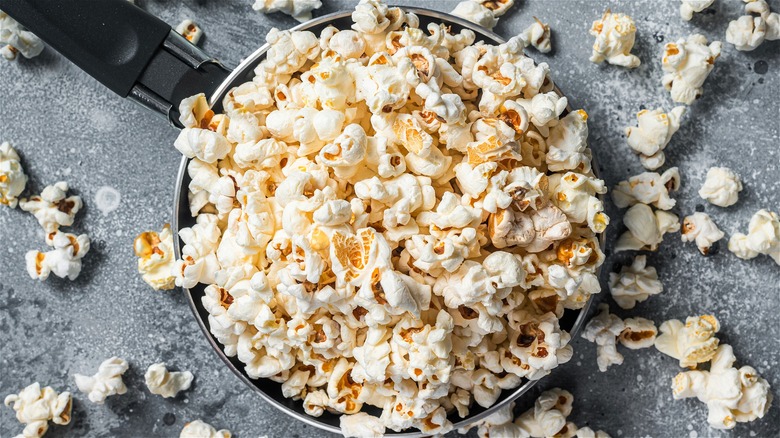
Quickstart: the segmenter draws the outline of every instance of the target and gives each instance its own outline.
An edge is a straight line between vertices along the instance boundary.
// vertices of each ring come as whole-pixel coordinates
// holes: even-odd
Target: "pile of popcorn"
[[[180,232],[184,246],[174,268],[176,285],[187,288],[206,284],[203,304],[209,315],[209,326],[228,356],[238,356],[250,378],[268,378],[281,383],[284,396],[303,401],[306,412],[315,416],[328,412],[355,415],[367,404],[381,408],[380,425],[398,431],[414,427],[432,435],[450,430],[449,413],[466,417],[473,402],[489,408],[505,389],[517,387],[524,378],[537,380],[571,358],[570,336],[558,326],[564,310],[581,308],[600,288],[595,272],[604,259],[597,237],[609,223],[599,197],[607,188],[592,172],[585,111],[566,112],[567,100],[556,92],[547,67],[523,55],[524,41],[519,36],[497,47],[478,41],[469,29],[454,33],[445,25],[430,24],[421,30],[417,16],[373,0],[360,2],[353,14],[353,29],[325,28],[321,34],[271,30],[267,58],[255,69],[255,79],[232,90],[223,101],[224,115],[211,112],[203,94],[185,100],[180,107],[184,129],[174,144],[190,161],[189,205],[197,224]]]

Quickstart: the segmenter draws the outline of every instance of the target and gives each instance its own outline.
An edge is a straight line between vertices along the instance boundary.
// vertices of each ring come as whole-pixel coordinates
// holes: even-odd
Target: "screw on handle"
[[[181,99],[200,92],[211,94],[228,74],[221,65],[174,32],[169,25],[125,0],[0,0],[0,9],[19,22],[53,48],[118,95],[129,98],[165,116],[175,125],[176,109]]]

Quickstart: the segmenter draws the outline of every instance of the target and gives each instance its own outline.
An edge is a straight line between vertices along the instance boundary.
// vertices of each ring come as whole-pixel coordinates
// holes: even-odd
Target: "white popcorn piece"
[[[212,426],[200,420],[196,420],[191,422],[186,423],[184,427],[180,433],[179,438],[231,438],[232,434],[227,430],[223,429],[221,430],[217,430]]]
[[[231,146],[225,136],[217,132],[206,129],[185,127],[180,133],[174,144],[175,148],[188,158],[197,158],[202,161],[208,163],[213,163],[224,158],[230,152]]]
[[[14,60],[19,52],[26,58],[32,58],[39,55],[43,51],[44,45],[42,41],[34,34],[24,29],[20,24],[5,13],[0,10],[0,55],[8,60]]]
[[[615,251],[636,250],[644,250],[655,251],[662,242],[663,238],[666,233],[676,232],[680,230],[680,224],[679,219],[675,214],[660,210],[653,211],[650,207],[645,204],[636,204],[628,209],[624,215],[623,221],[628,230],[621,235],[615,245]]]
[[[385,427],[379,418],[367,414],[360,411],[359,413],[350,415],[342,415],[340,418],[340,424],[341,432],[344,437],[365,438],[382,437],[385,433]]]
[[[18,197],[23,191],[26,185],[28,179],[20,163],[20,158],[16,150],[7,142],[0,143],[0,205],[5,205],[15,209],[18,202]]]
[[[214,274],[220,266],[216,256],[216,252],[221,233],[217,223],[217,219],[215,215],[200,214],[194,227],[181,229],[179,235],[185,244],[182,248],[182,259],[176,261],[172,273],[176,276],[175,283],[178,287],[190,288],[199,283],[210,283],[214,281]]]
[[[319,9],[322,5],[321,0],[254,0],[253,9],[264,14],[279,12],[289,15],[301,23],[312,19],[312,11]]]
[[[608,9],[599,20],[593,22],[590,32],[596,39],[594,44],[590,61],[597,64],[604,62],[628,68],[637,68],[641,62],[637,56],[630,53],[635,43],[636,27],[633,19],[628,15],[617,13],[613,13]]]
[[[126,372],[129,367],[128,363],[123,359],[116,357],[112,357],[101,363],[97,373],[92,376],[88,376],[79,374],[74,375],[75,381],[78,388],[81,392],[87,394],[90,401],[97,404],[103,404],[108,396],[125,394],[127,389],[122,379],[122,375]]]
[[[530,45],[532,46],[541,53],[548,53],[552,50],[551,39],[551,33],[549,25],[541,22],[538,18],[534,17],[534,23],[527,27],[520,35],[523,40],[526,47]]]
[[[754,258],[761,254],[769,255],[776,263],[780,265],[780,217],[777,213],[762,209],[751,218],[748,229],[748,234],[736,233],[731,236],[728,245],[728,249],[738,257],[746,260]]]
[[[24,199],[20,200],[19,205],[22,210],[32,213],[36,218],[46,233],[51,233],[57,231],[60,226],[70,226],[72,225],[76,215],[82,206],[82,201],[80,197],[75,195],[67,197],[67,193],[69,188],[67,183],[61,181],[45,188],[39,196],[34,196],[28,199]]]
[[[708,8],[713,4],[715,0],[681,0],[680,10],[680,14],[683,20],[689,21],[693,18],[693,14],[701,12]]]
[[[690,105],[703,94],[702,86],[712,70],[715,62],[720,55],[722,47],[721,42],[715,41],[708,45],[705,37],[697,33],[688,37],[665,45],[662,60],[662,66],[665,73],[662,79],[663,86],[669,91],[674,102]]]
[[[541,394],[535,403],[533,408],[520,415],[514,422],[521,430],[520,436],[538,437],[571,436],[576,432],[577,428],[573,423],[567,421],[567,417],[571,413],[574,397],[570,392],[556,387]]]
[[[25,257],[27,271],[31,278],[43,281],[52,273],[61,278],[67,278],[72,281],[76,279],[81,272],[82,264],[81,259],[86,255],[90,248],[90,240],[86,234],[76,235],[59,231],[55,231],[46,236],[47,244],[55,249],[47,252],[29,251]]]
[[[673,167],[666,170],[662,175],[654,172],[645,172],[632,177],[625,181],[621,181],[612,191],[612,197],[615,204],[618,208],[624,208],[638,204],[648,204],[662,210],[668,210],[676,205],[676,201],[670,197],[669,193],[678,190],[680,186],[680,177],[678,167]]]
[[[588,129],[587,122],[588,114],[583,110],[577,110],[570,113],[551,129],[547,143],[549,147],[546,158],[549,169],[554,171],[571,170],[586,172],[590,171],[591,160],[587,144]]]
[[[611,365],[619,365],[623,363],[624,358],[617,350],[617,346],[618,338],[626,327],[625,323],[618,316],[609,313],[609,306],[606,304],[599,304],[599,314],[591,319],[585,327],[582,333],[582,337],[587,340],[596,344],[597,352],[597,361],[600,372],[606,372]]]
[[[630,266],[624,266],[619,273],[610,273],[610,277],[609,281],[611,294],[616,303],[623,309],[633,309],[637,303],[645,301],[651,296],[659,294],[663,291],[663,284],[659,281],[657,272],[655,268],[651,266],[647,266],[646,256],[642,255],[637,255]]]
[[[71,422],[72,400],[70,392],[63,392],[59,394],[50,387],[41,388],[40,383],[36,382],[24,388],[19,394],[12,394],[7,396],[4,401],[5,405],[13,408],[16,413],[17,420],[26,426],[19,437],[30,438],[40,438],[48,431],[49,420],[58,425],[67,425]]]
[[[657,330],[653,321],[642,318],[629,318],[624,321],[625,326],[618,338],[619,342],[624,346],[633,350],[652,347],[656,339],[657,334]]]
[[[175,30],[191,43],[197,45],[202,37],[203,33],[202,29],[195,23],[189,19],[185,19],[176,26]]]
[[[664,150],[670,141],[672,136],[680,128],[680,121],[686,110],[684,106],[674,107],[668,114],[659,108],[652,111],[642,110],[637,114],[638,127],[627,127],[625,131],[629,146],[639,155],[642,165],[649,170],[655,170],[662,166],[665,162]]]
[[[720,329],[719,321],[712,315],[703,315],[696,317],[688,317],[685,323],[675,319],[664,322],[659,328],[661,333],[655,341],[655,346],[659,351],[680,361],[680,367],[694,367],[698,364],[711,360],[719,344],[719,340],[715,335]]]
[[[722,207],[727,207],[735,204],[738,200],[738,194],[743,188],[740,177],[730,169],[725,167],[713,167],[708,170],[704,185],[699,190],[699,196],[713,204]]]
[[[741,16],[736,20],[730,22],[726,34],[726,39],[729,43],[734,44],[737,50],[746,51],[751,51],[755,49],[766,40],[776,40],[780,39],[780,14],[775,12],[771,12],[768,3],[764,0],[743,0],[746,3],[745,10],[748,15]]]
[[[170,398],[175,397],[180,392],[189,389],[193,379],[193,375],[190,371],[178,372],[172,372],[168,370],[165,363],[157,363],[150,366],[147,370],[144,376],[146,385],[149,390],[152,394],[160,395],[165,398]]]
[[[585,427],[577,429],[575,437],[579,438],[612,438],[609,434],[602,430],[594,431],[588,427]]]
[[[708,411],[707,420],[710,426],[716,429],[733,429],[737,423],[753,421],[764,416],[770,408],[773,399],[769,384],[753,367],[745,366],[737,369],[733,366],[736,360],[731,346],[723,344],[719,346],[712,356],[710,369],[706,371],[688,371],[680,373],[673,379],[672,387],[674,400],[695,397],[707,405]]]
[[[478,0],[465,0],[458,3],[454,9],[449,13],[455,16],[465,19],[488,29],[492,29],[498,23],[498,18],[495,14],[494,11],[485,6]]]
[[[725,235],[706,213],[697,212],[692,215],[685,217],[683,221],[681,237],[683,242],[694,241],[702,255],[708,255],[713,244],[722,239]]]
[[[175,275],[172,273],[175,261],[173,254],[173,240],[170,227],[167,223],[160,234],[154,231],[147,231],[140,234],[134,240],[134,251],[138,259],[138,270],[145,282],[155,290],[171,290],[175,285]]]

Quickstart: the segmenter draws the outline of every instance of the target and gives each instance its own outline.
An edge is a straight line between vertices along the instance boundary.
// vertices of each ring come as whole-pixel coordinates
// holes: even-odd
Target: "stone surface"
[[[131,241],[140,230],[157,229],[170,220],[179,155],[171,145],[177,133],[159,118],[115,96],[48,48],[40,58],[0,64],[0,140],[10,140],[20,152],[29,177],[28,195],[58,180],[67,180],[87,205],[77,218],[75,230],[89,233],[94,243],[81,275],[74,283],[52,277],[45,283],[32,282],[24,270],[24,252],[45,247],[42,232],[33,217],[17,209],[0,208],[0,387],[0,396],[15,392],[34,381],[75,393],[73,423],[67,427],[52,426],[47,436],[177,436],[185,422],[200,418],[241,437],[305,437],[325,435],[283,415],[248,390],[219,360],[201,334],[181,291],[153,292],[136,273]],[[519,0],[495,30],[506,37],[518,33],[536,17],[552,25],[554,51],[546,57],[531,51],[532,56],[551,65],[555,79],[575,108],[585,108],[590,115],[591,143],[609,187],[643,169],[626,144],[623,132],[641,108],[672,107],[668,93],[661,88],[660,54],[664,43],[698,32],[712,39],[724,40],[727,23],[741,15],[742,2],[722,0],[690,22],[680,20],[677,1]],[[682,216],[703,210],[728,234],[746,230],[750,216],[760,208],[780,209],[780,42],[768,42],[752,53],[739,52],[724,41],[724,53],[704,87],[705,95],[691,107],[667,151],[667,166],[679,166],[684,182],[674,212]],[[621,317],[640,315],[657,321],[713,312],[722,322],[721,340],[732,345],[741,364],[752,364],[775,388],[780,387],[780,268],[767,257],[742,262],[727,251],[724,239],[717,254],[703,258],[693,244],[683,244],[675,233],[648,260],[657,268],[667,290],[630,311],[621,311],[604,292],[602,296]],[[575,356],[518,403],[518,410],[527,408],[541,390],[559,385],[576,395],[572,421],[619,436],[728,436],[706,426],[706,408],[696,400],[672,401],[671,378],[680,370],[674,360],[653,350],[625,351],[625,363],[602,374],[597,371],[594,346],[577,337],[574,342]],[[203,48],[233,66],[262,43],[271,26],[288,27],[296,22],[279,14],[265,16],[250,10],[251,0],[197,1],[143,0],[140,5],[173,25],[192,17],[206,32]],[[635,52],[643,61],[637,70],[588,63],[592,39],[588,34],[589,25],[607,8],[634,16],[639,30]],[[116,354],[132,365],[125,378],[128,394],[110,398],[104,406],[93,405],[74,388],[73,373],[92,374],[102,360]],[[738,204],[725,209],[708,204],[696,195],[709,166],[728,166],[742,176],[745,187]],[[193,388],[172,401],[151,395],[143,386],[143,373],[150,364],[160,361],[196,374]],[[777,403],[763,420],[735,428],[734,436],[777,436],[780,431],[780,410]],[[95,199],[100,187],[112,187],[122,195],[117,209],[103,214]],[[0,407],[0,436],[10,436],[22,430],[9,408]],[[631,260],[628,253],[609,256],[602,277]],[[620,212],[610,205],[610,245],[621,231]],[[450,11],[456,1],[404,1],[399,2]],[[316,14],[352,8],[355,2],[331,0]],[[780,11],[780,1],[769,1],[775,11]]]

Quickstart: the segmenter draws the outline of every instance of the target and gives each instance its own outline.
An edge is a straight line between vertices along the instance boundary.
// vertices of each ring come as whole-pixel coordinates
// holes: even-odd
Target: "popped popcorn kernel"
[[[170,227],[167,223],[160,234],[154,231],[147,231],[140,234],[135,238],[133,247],[136,256],[139,257],[138,264],[138,270],[145,282],[155,290],[171,290],[175,285],[175,275],[172,273],[175,261],[173,254],[173,240]]]
[[[25,437],[37,438],[41,437],[47,432],[50,421],[58,425],[65,425],[70,424],[72,411],[72,398],[70,392],[58,393],[48,386],[41,388],[40,383],[36,382],[21,390],[19,394],[8,395],[4,401],[5,405],[13,408],[16,413],[17,420],[25,426],[20,436]]]
[[[5,205],[15,209],[18,202],[18,197],[24,190],[28,179],[20,162],[20,158],[16,150],[7,142],[0,143],[0,205]]]
[[[97,404],[103,404],[108,396],[125,394],[127,389],[122,379],[122,375],[126,372],[129,367],[128,363],[123,359],[117,357],[113,357],[102,362],[96,374],[89,376],[79,374],[75,374],[74,378],[77,386],[80,391],[88,396],[89,400]]]

